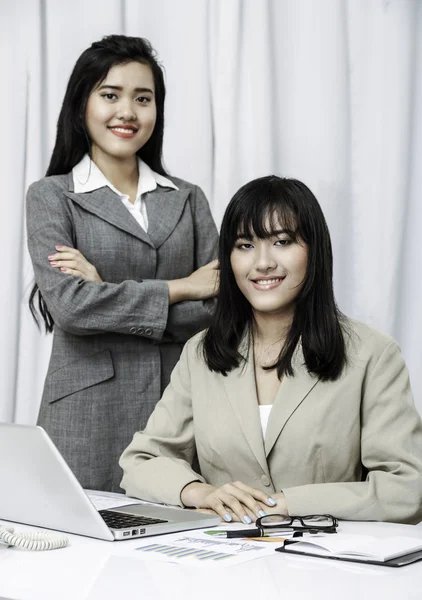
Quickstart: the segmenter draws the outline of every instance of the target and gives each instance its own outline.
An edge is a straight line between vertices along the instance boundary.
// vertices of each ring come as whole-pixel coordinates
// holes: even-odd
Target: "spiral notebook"
[[[385,538],[378,538],[370,536],[351,534],[337,534],[324,536],[303,540],[286,540],[283,546],[275,550],[278,552],[347,561],[394,567],[400,567],[417,561],[422,560],[422,538],[415,538],[403,536],[397,536]]]

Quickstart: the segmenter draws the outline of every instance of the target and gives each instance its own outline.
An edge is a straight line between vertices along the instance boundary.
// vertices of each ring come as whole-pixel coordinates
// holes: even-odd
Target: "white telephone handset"
[[[40,551],[45,550],[49,550],[66,547],[68,543],[68,538],[64,535],[57,535],[45,532],[14,533],[14,529],[0,524],[0,544],[5,544],[8,546],[13,546],[24,549]]]

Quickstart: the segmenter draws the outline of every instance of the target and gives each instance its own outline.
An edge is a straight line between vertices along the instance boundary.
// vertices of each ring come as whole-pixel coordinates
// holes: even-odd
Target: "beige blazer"
[[[391,338],[355,321],[350,321],[351,335],[346,335],[348,363],[340,379],[334,382],[323,382],[305,370],[301,348],[297,350],[294,362],[295,376],[283,378],[270,414],[265,439],[262,438],[252,355],[243,343],[247,358],[245,365],[234,370],[225,377],[208,369],[198,349],[202,334],[198,334],[187,343],[161,400],[150,417],[145,430],[136,434],[119,461],[125,475],[121,485],[130,496],[181,506],[180,494],[183,487],[196,479],[216,485],[238,480],[267,492],[284,491],[290,515],[328,513],[343,519],[416,523],[422,519],[422,424],[413,402],[408,373],[397,343]],[[192,468],[196,458],[199,462],[200,474]]]

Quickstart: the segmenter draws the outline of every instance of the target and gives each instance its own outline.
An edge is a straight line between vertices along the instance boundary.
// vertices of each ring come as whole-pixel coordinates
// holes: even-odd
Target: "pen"
[[[252,528],[254,529],[236,530],[213,530],[205,531],[206,534],[211,535],[215,537],[228,538],[245,538],[268,537],[272,537],[279,533],[286,533],[286,530],[282,531],[278,531],[264,532],[258,528]]]

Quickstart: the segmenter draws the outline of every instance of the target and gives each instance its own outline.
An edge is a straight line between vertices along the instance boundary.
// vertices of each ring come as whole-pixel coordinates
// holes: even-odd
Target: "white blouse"
[[[272,408],[272,404],[268,405],[259,405],[260,418],[261,422],[261,426],[263,438],[265,439],[265,437],[269,416]]]
[[[148,219],[145,202],[142,196],[146,193],[155,190],[158,185],[175,189],[179,189],[174,183],[167,178],[155,172],[145,163],[138,156],[138,169],[139,173],[137,194],[135,202],[131,203],[128,195],[123,194],[110,183],[102,172],[90,158],[88,154],[85,154],[81,161],[73,168],[72,173],[75,193],[86,193],[107,186],[119,196],[124,205],[143,229],[148,232]]]

